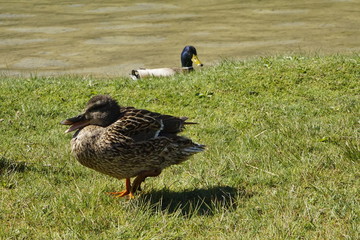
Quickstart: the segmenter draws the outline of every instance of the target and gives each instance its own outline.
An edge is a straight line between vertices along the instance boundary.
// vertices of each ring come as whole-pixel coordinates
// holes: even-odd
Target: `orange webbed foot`
[[[126,178],[126,190],[124,190],[120,192],[108,192],[108,194],[113,195],[115,197],[127,197],[129,199],[133,199],[135,198],[133,194],[133,191],[131,189],[130,178]]]
[[[113,196],[118,198],[119,196],[119,198],[122,197],[127,197],[129,199],[133,199],[135,198],[132,192],[125,190],[124,191],[118,192],[108,192],[108,194],[113,195]]]

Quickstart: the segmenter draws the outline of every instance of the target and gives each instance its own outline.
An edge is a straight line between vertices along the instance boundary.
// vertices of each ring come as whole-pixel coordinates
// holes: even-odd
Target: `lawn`
[[[186,75],[164,78],[153,78],[136,81],[123,77],[102,79],[88,76],[22,77],[1,76],[0,81],[0,239],[360,239],[360,59],[358,54],[348,55],[314,56],[293,55],[257,58],[244,61],[224,61],[214,66]],[[97,94],[109,94],[121,104],[178,116],[185,116],[200,124],[188,126],[183,134],[207,146],[207,151],[198,154],[183,164],[166,168],[159,177],[148,179],[134,200],[118,199],[105,193],[123,190],[124,182],[101,174],[80,165],[70,153],[71,134],[65,134],[66,127],[58,123],[81,112],[89,98]]]

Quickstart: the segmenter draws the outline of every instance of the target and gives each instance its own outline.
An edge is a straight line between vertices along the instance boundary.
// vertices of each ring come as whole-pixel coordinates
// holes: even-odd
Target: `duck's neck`
[[[192,58],[192,54],[191,53],[187,51],[183,51],[181,54],[181,61],[182,67],[193,67],[193,63],[191,59]]]
[[[182,59],[181,61],[183,69],[184,68],[189,68],[193,69],[193,64],[191,60],[190,61]]]

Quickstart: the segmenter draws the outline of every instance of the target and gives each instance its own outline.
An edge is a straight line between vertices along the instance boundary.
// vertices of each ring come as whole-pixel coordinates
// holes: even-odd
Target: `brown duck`
[[[191,122],[186,122],[187,117],[176,117],[168,115],[164,115],[146,110],[119,106],[117,102],[109,96],[103,95],[99,95],[91,98],[88,102],[84,113],[72,118],[66,119],[60,123],[71,126],[66,132],[76,131],[71,141],[72,151],[76,158],[81,164],[104,174],[109,175],[118,179],[126,179],[126,190],[119,192],[110,193],[120,197],[127,196],[132,199],[136,190],[140,190],[140,184],[148,177],[158,176],[163,169],[172,165],[181,163],[194,154],[203,151],[205,146],[194,142],[188,138],[176,135],[184,129],[184,125],[189,124],[196,124]],[[132,184],[129,179],[136,176]]]

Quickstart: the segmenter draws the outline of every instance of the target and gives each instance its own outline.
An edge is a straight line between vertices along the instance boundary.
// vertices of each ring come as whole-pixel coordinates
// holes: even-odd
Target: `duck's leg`
[[[131,187],[130,178],[126,178],[126,189],[120,192],[109,192],[109,194],[114,195],[116,197],[121,197],[128,196],[129,199],[133,199],[134,197],[133,192]]]
[[[134,179],[132,189],[131,189],[134,194],[137,190],[141,190],[140,186],[143,181],[148,177],[154,177],[158,176],[161,172],[161,170],[159,169],[154,169],[156,170],[143,171],[138,174],[138,176]]]

